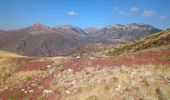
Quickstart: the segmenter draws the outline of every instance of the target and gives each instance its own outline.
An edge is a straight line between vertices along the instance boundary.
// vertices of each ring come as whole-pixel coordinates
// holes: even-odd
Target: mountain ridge
[[[120,43],[124,41],[127,41],[136,39],[153,34],[154,33],[160,31],[160,30],[152,26],[148,25],[143,25],[134,24],[137,28],[137,25],[142,29],[133,29],[124,28],[127,29],[122,31],[122,28],[118,29],[111,28],[113,27],[108,28],[107,27],[98,30],[93,34],[89,34],[84,30],[78,27],[71,25],[60,25],[52,28],[47,26],[40,23],[37,23],[33,25],[28,27],[17,30],[4,31],[0,32],[1,37],[0,38],[0,49],[20,54],[26,56],[53,56],[64,55],[68,55],[69,53],[73,48],[82,47],[84,47],[80,45],[95,43],[110,44],[115,44]],[[126,30],[132,30],[128,34],[126,31]],[[123,27],[123,24],[119,26]],[[147,27],[149,28],[144,28]]]

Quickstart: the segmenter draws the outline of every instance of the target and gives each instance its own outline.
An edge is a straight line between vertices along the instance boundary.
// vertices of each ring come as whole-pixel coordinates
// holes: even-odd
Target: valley
[[[139,35],[140,39],[137,38],[129,41],[111,44],[108,44],[99,40],[101,44],[97,44],[94,51],[93,48],[95,46],[89,47],[93,45],[94,41],[88,45],[83,46],[79,45],[81,47],[72,50],[73,53],[66,55],[53,55],[43,55],[28,53],[28,55],[23,51],[18,54],[14,53],[6,52],[11,50],[4,51],[7,47],[3,50],[3,48],[0,52],[0,99],[5,100],[169,100],[170,96],[170,38],[170,30],[165,30],[157,33],[153,33],[146,36],[140,36]],[[43,27],[43,31],[49,30],[47,31],[51,33],[41,33],[41,28],[39,24],[35,26],[37,31],[37,27],[40,28],[39,32],[33,33],[29,33],[31,37],[39,34],[44,35],[43,40],[48,36],[45,34],[51,34],[50,38],[59,38],[53,36],[53,31],[47,27]],[[84,39],[83,35],[87,35],[80,30],[76,30],[83,33],[79,36]],[[0,38],[5,42],[7,36],[3,36],[6,38]],[[26,35],[21,33],[18,37],[24,37],[21,35]],[[23,47],[22,46],[22,50],[27,48]],[[9,33],[12,34],[19,34],[18,33]],[[34,31],[34,28],[29,29]],[[12,46],[14,44],[8,43]],[[67,28],[69,26],[63,26]],[[35,44],[38,42],[32,42]],[[38,47],[38,51],[36,52],[40,52]],[[88,50],[84,50],[85,47]],[[13,42],[16,43],[21,43],[19,42]],[[21,30],[24,32],[26,30]]]

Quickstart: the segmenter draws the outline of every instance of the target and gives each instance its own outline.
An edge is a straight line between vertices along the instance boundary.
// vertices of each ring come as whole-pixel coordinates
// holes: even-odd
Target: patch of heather
[[[126,66],[136,65],[147,64],[152,64],[156,65],[165,64],[165,65],[170,64],[170,61],[165,58],[170,56],[170,50],[160,50],[158,51],[154,51],[140,52],[131,54],[127,54],[112,58],[104,57],[84,57],[76,58],[74,57],[69,59],[64,66],[65,66],[66,69],[71,68],[77,70],[82,68],[80,67],[112,67],[125,65]]]

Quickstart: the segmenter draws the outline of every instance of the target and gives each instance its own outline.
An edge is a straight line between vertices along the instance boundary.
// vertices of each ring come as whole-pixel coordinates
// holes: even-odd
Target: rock
[[[114,90],[119,91],[120,91],[122,87],[122,85],[118,85],[116,89]]]
[[[29,91],[24,91],[24,93],[27,93]]]
[[[49,73],[52,74],[53,74],[54,70],[50,70]]]
[[[7,87],[3,88],[6,90],[9,88]]]
[[[33,86],[31,87],[37,87],[39,85],[35,83],[30,84]]]
[[[29,90],[30,93],[34,92],[34,90]]]
[[[74,80],[70,83],[73,85],[77,84],[76,83],[76,80]]]
[[[74,71],[72,69],[68,69],[68,72],[71,73]]]
[[[43,93],[46,94],[52,93],[52,90],[44,90]]]
[[[88,58],[94,60],[95,58],[94,57],[90,57]]]
[[[21,89],[21,91],[25,91],[25,89]]]
[[[75,57],[78,59],[81,57],[79,56]]]
[[[51,65],[47,65],[47,68],[51,68],[52,66]]]
[[[67,91],[66,89],[65,93],[70,94],[70,91]]]

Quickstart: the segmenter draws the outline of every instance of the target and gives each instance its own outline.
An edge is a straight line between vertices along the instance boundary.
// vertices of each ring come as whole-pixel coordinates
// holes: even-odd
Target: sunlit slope
[[[108,53],[107,51],[107,55],[112,56],[119,55],[123,53],[130,52],[132,52],[142,50],[153,48],[160,47],[160,46],[169,45],[170,43],[170,30],[165,30],[167,31],[164,31],[148,36],[139,40],[134,41],[122,44],[120,44],[111,49]]]
[[[0,50],[0,55],[1,59],[3,56],[3,58],[5,57],[9,58],[7,57],[13,57],[11,58],[16,57],[23,57],[23,56],[13,53],[12,53],[5,51]]]

